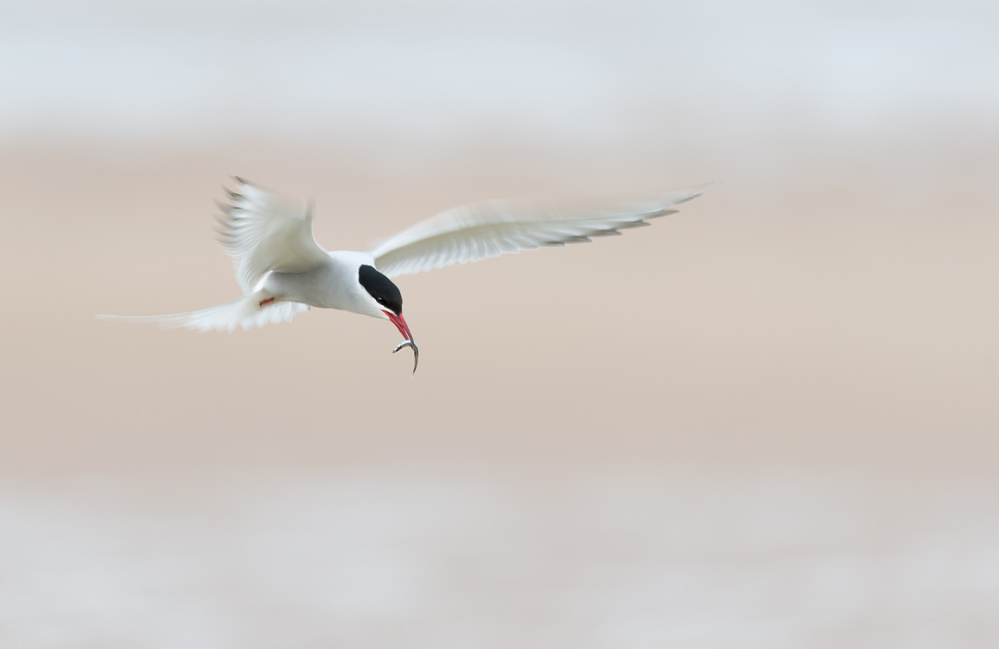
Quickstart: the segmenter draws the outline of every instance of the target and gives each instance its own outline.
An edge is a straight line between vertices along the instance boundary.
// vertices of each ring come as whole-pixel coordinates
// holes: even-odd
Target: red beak
[[[397,315],[388,311],[383,311],[394,325],[395,325],[404,338],[405,340],[412,341],[412,334],[402,314]]]

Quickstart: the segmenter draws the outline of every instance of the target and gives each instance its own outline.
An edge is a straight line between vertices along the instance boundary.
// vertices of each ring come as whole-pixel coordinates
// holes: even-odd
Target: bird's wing
[[[326,261],[329,256],[316,242],[312,233],[313,213],[310,204],[295,205],[285,198],[268,192],[237,177],[237,191],[228,191],[230,200],[228,204],[219,204],[224,214],[220,219],[221,227],[220,234],[223,245],[236,262],[237,280],[245,295],[250,293],[256,281],[267,271],[299,272],[306,271]]]
[[[262,327],[268,324],[292,321],[297,313],[308,311],[309,305],[293,302],[278,302],[264,308],[258,306],[253,296],[244,296],[235,301],[191,312],[143,316],[98,315],[100,319],[130,322],[145,322],[156,323],[165,329],[182,327],[203,332],[212,331],[234,331],[238,326],[245,330],[257,327]]]
[[[645,220],[677,212],[670,208],[698,196],[713,185],[673,192],[645,201],[574,210],[552,205],[506,201],[494,201],[470,204],[446,211],[419,223],[383,241],[371,251],[377,268],[389,277],[426,271],[457,263],[467,263],[494,256],[547,246],[563,246],[567,243],[588,241],[593,237],[621,234],[619,230],[649,225]]]

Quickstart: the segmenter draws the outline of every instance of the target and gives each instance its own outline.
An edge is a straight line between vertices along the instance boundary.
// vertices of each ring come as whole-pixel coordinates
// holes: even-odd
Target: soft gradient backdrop
[[[0,266],[3,272],[0,457],[0,646],[33,648],[495,647],[991,647],[999,643],[999,258],[999,38],[999,9],[992,2],[410,2],[0,2]],[[647,229],[585,245],[518,255],[398,279],[423,357],[416,378],[392,325],[350,314],[315,310],[291,323],[246,333],[208,335],[96,321],[94,313],[158,313],[200,308],[236,297],[231,264],[212,239],[212,201],[232,174],[317,202],[316,237],[328,249],[356,249],[455,204],[487,198],[592,198],[641,195],[719,180],[725,183]]]

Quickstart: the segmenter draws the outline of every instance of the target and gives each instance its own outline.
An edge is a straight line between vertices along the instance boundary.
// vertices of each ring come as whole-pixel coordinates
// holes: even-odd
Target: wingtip
[[[213,199],[213,201],[218,208],[222,211],[223,215],[213,214],[214,217],[220,220],[226,220],[231,219],[231,215],[229,213],[233,208],[233,206],[225,203],[217,199]]]
[[[693,193],[694,192],[693,196],[699,196],[710,189],[715,187],[723,183],[723,180],[715,180],[696,187],[692,188]]]
[[[672,204],[677,205],[692,200],[700,196],[710,189],[722,183],[722,180],[717,180],[711,182],[689,188],[685,190],[682,190],[686,195]]]

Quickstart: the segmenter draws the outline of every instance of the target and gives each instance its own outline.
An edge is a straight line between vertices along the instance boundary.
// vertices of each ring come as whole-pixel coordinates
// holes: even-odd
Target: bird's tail
[[[165,328],[177,328],[182,327],[203,332],[208,331],[234,331],[238,326],[245,330],[268,324],[291,321],[297,313],[309,310],[309,305],[293,302],[273,302],[260,305],[257,295],[251,294],[231,302],[195,311],[171,314],[139,316],[100,315],[96,317],[103,319],[136,322],[147,322],[156,323]]]

